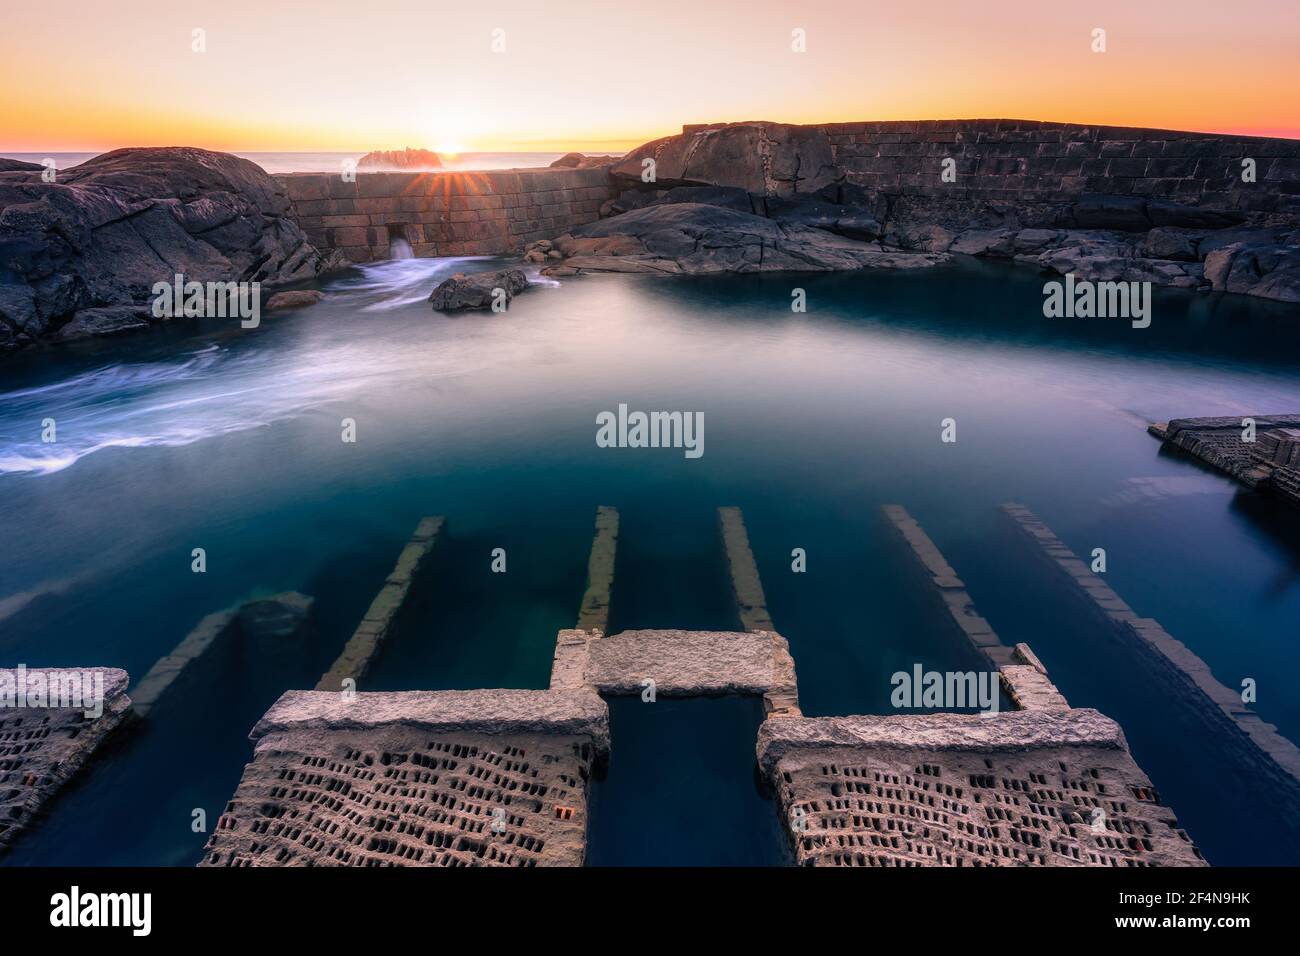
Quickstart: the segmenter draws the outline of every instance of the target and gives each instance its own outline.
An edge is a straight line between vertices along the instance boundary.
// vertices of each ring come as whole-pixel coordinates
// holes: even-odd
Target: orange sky
[[[74,6],[6,3],[4,56],[0,59],[0,150],[11,152],[100,150],[130,145],[194,145],[226,150],[363,150],[411,145],[448,150],[623,150],[692,122],[757,119],[797,122],[879,119],[1011,117],[1300,137],[1300,19],[1295,0],[1254,0],[1249,5],[1207,0],[1090,0],[1085,4],[1040,0],[894,0],[655,0],[651,3],[574,0],[450,3],[433,0],[312,0],[308,2],[173,0],[97,0]],[[1107,53],[1090,51],[1093,28],[1107,30]],[[791,30],[806,30],[807,53],[791,51]],[[192,51],[192,30],[206,30],[206,53]],[[504,30],[505,50],[491,51],[496,28]]]

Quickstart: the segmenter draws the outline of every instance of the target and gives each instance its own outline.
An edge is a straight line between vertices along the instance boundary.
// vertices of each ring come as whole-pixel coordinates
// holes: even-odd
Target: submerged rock
[[[34,344],[125,331],[155,320],[148,310],[156,282],[171,283],[178,272],[193,281],[256,281],[268,286],[315,277],[322,267],[322,258],[295,223],[283,188],[257,165],[232,155],[193,148],[116,149],[58,174],[56,182],[47,183],[28,172],[0,172],[0,340],[0,351]]]
[[[577,271],[688,273],[849,270],[869,267],[902,268],[929,266],[944,260],[945,256],[903,252],[838,236],[821,229],[784,223],[722,207],[691,203],[650,206],[583,226],[553,241],[556,249],[566,257],[562,265],[542,270],[549,275],[569,275]]]
[[[518,269],[506,269],[497,271],[469,274],[458,273],[445,280],[434,289],[429,298],[433,309],[439,311],[450,311],[492,308],[497,301],[508,303],[518,293],[526,289],[529,283],[524,272]]]

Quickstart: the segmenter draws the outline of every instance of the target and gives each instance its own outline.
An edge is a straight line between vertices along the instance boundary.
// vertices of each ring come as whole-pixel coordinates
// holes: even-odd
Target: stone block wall
[[[574,169],[533,169],[423,173],[358,173],[351,183],[338,174],[314,173],[287,174],[274,177],[286,188],[296,219],[312,244],[323,251],[341,250],[352,263],[389,258],[391,236],[405,237],[417,257],[506,254],[519,252],[528,242],[556,236],[578,225],[597,220],[601,204],[615,194],[606,168]]]
[[[1300,140],[1219,135],[1189,132],[1002,119],[857,122],[820,125],[830,139],[837,163],[852,182],[887,194],[931,198],[1005,201],[1013,203],[1056,203],[1072,201],[1085,192],[1140,196],[1209,207],[1260,213],[1300,213]],[[956,161],[956,182],[941,182],[942,161],[949,156]],[[1256,160],[1256,183],[1242,182],[1242,159]]]

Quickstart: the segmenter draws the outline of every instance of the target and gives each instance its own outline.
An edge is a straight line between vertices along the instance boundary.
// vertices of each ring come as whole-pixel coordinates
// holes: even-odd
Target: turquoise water
[[[327,302],[244,331],[234,323],[183,323],[148,335],[9,358],[0,365],[0,657],[4,664],[121,666],[138,678],[208,613],[260,594],[295,588],[318,598],[319,633],[294,657],[252,646],[197,672],[60,800],[6,862],[193,864],[207,835],[190,830],[194,808],[215,822],[251,752],[246,732],[283,688],[311,686],[350,634],[421,515],[448,516],[432,574],[364,689],[546,686],[556,630],[575,623],[597,505],[615,505],[623,518],[611,626],[735,627],[714,509],[742,506],[776,626],[790,639],[806,714],[890,712],[891,673],[909,669],[965,670],[977,667],[879,515],[884,502],[906,504],[966,580],[978,607],[1005,639],[1030,642],[1075,706],[1095,706],[1120,720],[1138,759],[1212,863],[1300,863],[1300,836],[1163,691],[1067,602],[1068,594],[996,520],[997,505],[1013,499],[1034,508],[1076,552],[1107,548],[1110,584],[1141,614],[1156,618],[1206,660],[1226,685],[1258,679],[1260,714],[1300,739],[1300,654],[1293,643],[1300,614],[1300,529],[1295,516],[1160,448],[1143,423],[1178,416],[1300,410],[1300,319],[1294,306],[1158,291],[1152,328],[1136,331],[1123,322],[1042,318],[1042,279],[1029,269],[968,263],[920,273],[697,278],[585,277],[528,289],[505,315],[436,316],[423,301],[442,275],[496,262],[411,260],[352,270],[326,282]],[[734,829],[672,825],[700,770],[753,753],[751,716],[721,700],[649,713],[635,700],[616,705],[613,760],[594,797],[591,858],[603,862],[780,862],[758,824],[753,776],[709,773],[703,788],[719,818],[740,821],[749,855],[736,855]],[[705,454],[691,461],[678,449],[597,448],[595,416],[618,407],[704,412]],[[681,749],[683,722],[699,722],[700,747]],[[790,312],[792,287],[807,290],[809,312]],[[506,548],[508,573],[490,573],[491,551]],[[940,442],[940,421],[957,419],[957,443]],[[790,572],[790,551],[807,549],[807,573]],[[190,572],[193,547],[207,549],[207,573]],[[1136,478],[1159,493],[1125,504]],[[45,417],[58,422],[57,444],[39,441]],[[356,420],[356,444],[340,441],[342,418]],[[662,770],[647,804],[649,767]]]

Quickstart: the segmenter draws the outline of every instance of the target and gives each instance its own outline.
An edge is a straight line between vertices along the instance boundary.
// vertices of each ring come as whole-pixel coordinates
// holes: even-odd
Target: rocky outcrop
[[[276,182],[254,163],[231,155],[192,148],[118,149],[58,174],[57,182],[47,183],[28,172],[0,172],[0,352],[38,343],[137,330],[157,320],[150,313],[153,286],[182,273],[187,281],[257,281],[267,286],[314,277],[322,269],[322,258],[292,219],[287,198]]]
[[[665,274],[788,271],[830,271],[866,268],[907,268],[934,265],[945,257],[926,253],[909,253],[838,236],[826,230],[700,203],[655,204],[580,227],[554,240],[554,248],[565,260],[542,271],[549,275],[571,275],[581,272],[640,272]]]
[[[550,163],[550,168],[590,168],[608,166],[618,162],[621,157],[610,155],[589,156],[576,152],[571,152]]]
[[[469,274],[458,273],[445,280],[434,289],[429,299],[433,309],[437,311],[453,311],[491,308],[498,302],[509,303],[515,295],[527,288],[529,281],[521,269],[507,269],[498,271]]]
[[[41,165],[4,157],[0,157],[0,172],[39,172],[44,168]]]
[[[372,151],[359,159],[357,165],[359,169],[376,170],[400,170],[439,169],[444,167],[440,155],[431,150],[406,148],[402,150]]]
[[[611,169],[613,177],[630,185],[644,184],[648,158],[654,160],[652,182],[662,187],[690,185],[734,186],[760,196],[788,196],[814,192],[841,181],[845,176],[836,164],[827,134],[814,127],[765,122],[746,122],[685,129],[684,133],[653,141],[633,150]]]

